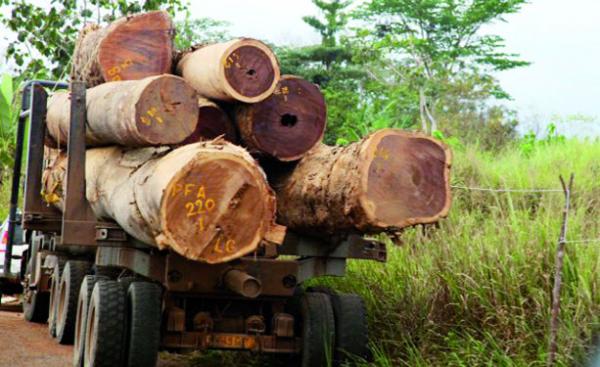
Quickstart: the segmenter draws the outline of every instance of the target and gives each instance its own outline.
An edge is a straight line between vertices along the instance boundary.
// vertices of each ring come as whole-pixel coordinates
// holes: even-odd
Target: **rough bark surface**
[[[129,234],[140,241],[163,249],[168,248],[190,259],[210,263],[219,263],[238,258],[256,250],[260,243],[274,229],[279,229],[274,225],[275,199],[262,171],[246,151],[222,140],[187,145],[173,150],[164,147],[131,150],[115,147],[89,149],[86,155],[86,195],[94,212],[99,219],[114,220]],[[51,163],[44,173],[44,196],[46,201],[62,209],[63,186],[67,157],[54,149],[49,155]]]
[[[204,140],[210,140],[222,136],[226,140],[233,143],[237,143],[237,131],[232,121],[226,112],[220,108],[217,104],[209,100],[199,97],[198,104],[199,113],[196,127],[192,134],[187,137],[181,144],[183,145],[201,141]]]
[[[332,147],[320,145],[307,154],[292,171],[272,177],[273,186],[277,194],[278,206],[278,221],[289,228],[319,234],[345,233],[355,231],[370,233],[396,230],[418,224],[432,223],[447,215],[451,201],[449,182],[449,171],[451,163],[450,149],[431,137],[385,128],[359,141],[344,147]]]
[[[253,39],[236,39],[228,42],[199,46],[176,57],[177,61],[176,72],[180,75],[204,97],[224,101],[240,101],[246,103],[255,103],[263,100],[272,94],[280,77],[280,72],[278,62],[275,56],[268,46],[261,42]]]
[[[86,145],[93,146],[116,144],[127,146],[145,146],[180,143],[195,130],[198,113],[196,92],[180,77],[165,74],[146,78],[141,80],[110,82],[88,89],[86,96],[87,115],[86,130]],[[57,92],[48,100],[47,125],[50,136],[61,146],[66,146],[70,121],[70,100],[68,92]]]
[[[86,26],[81,32],[75,48],[71,72],[71,79],[86,82],[88,88],[108,81],[127,80],[134,80],[170,72],[172,68],[172,56],[174,27],[169,16],[165,11],[156,11],[118,19],[104,28],[94,24]]]
[[[282,77],[274,93],[264,101],[254,104],[240,105],[236,111],[236,120],[243,142],[250,151],[264,153],[282,161],[291,161],[299,159],[323,139],[327,118],[327,112],[324,97],[317,86],[298,77],[287,75]]]

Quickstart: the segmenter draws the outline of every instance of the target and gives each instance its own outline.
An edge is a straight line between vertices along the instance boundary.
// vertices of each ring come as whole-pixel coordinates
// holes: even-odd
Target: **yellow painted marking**
[[[374,155],[376,159],[377,158],[381,158],[385,160],[387,160],[390,158],[390,154],[388,150],[384,148],[380,148],[376,150]]]
[[[151,125],[151,121],[148,117],[144,116],[142,116],[140,117],[142,124],[149,126]]]
[[[221,254],[225,253],[230,254],[234,253],[236,250],[235,244],[235,240],[231,239],[228,239],[223,246],[221,246],[222,242],[222,236],[219,236],[216,241],[213,250],[214,253]]]
[[[192,192],[192,188],[197,185],[188,183],[184,185],[184,196],[186,196]]]
[[[114,66],[107,71],[107,73],[109,76],[111,81],[117,81],[122,80],[121,73],[122,72],[128,68],[133,65],[133,61],[129,58],[128,58],[118,65]]]
[[[202,216],[198,218],[197,225],[200,232],[203,232],[205,228],[204,223],[204,217]]]
[[[197,196],[196,197],[200,199],[204,199],[206,198],[205,194],[205,190],[204,186],[200,186],[198,190]]]
[[[179,183],[176,183],[171,189],[171,197],[174,197],[175,195],[183,190],[183,185]]]

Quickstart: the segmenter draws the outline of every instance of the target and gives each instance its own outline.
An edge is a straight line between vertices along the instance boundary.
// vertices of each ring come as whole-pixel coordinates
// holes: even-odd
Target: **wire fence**
[[[504,188],[471,187],[467,186],[459,185],[449,185],[453,189],[468,191],[484,192],[493,193],[560,193],[564,193],[564,189],[554,188],[542,188],[526,189]],[[567,240],[563,242],[566,244],[600,244],[600,238],[589,238],[591,239],[587,239]]]

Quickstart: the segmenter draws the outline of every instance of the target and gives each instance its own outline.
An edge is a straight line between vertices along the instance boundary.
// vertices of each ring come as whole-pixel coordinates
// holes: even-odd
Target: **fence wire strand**
[[[450,187],[454,189],[458,189],[468,191],[490,192],[507,193],[561,193],[565,192],[561,189],[544,188],[536,189],[523,189],[503,188],[505,189],[497,188],[471,187],[459,185],[450,185]],[[563,242],[566,244],[600,244],[600,238],[596,238],[594,239],[589,239],[567,240]]]

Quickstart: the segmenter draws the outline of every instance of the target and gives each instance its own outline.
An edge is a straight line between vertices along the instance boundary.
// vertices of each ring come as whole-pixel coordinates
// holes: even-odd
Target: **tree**
[[[496,35],[481,35],[479,31],[482,26],[497,20],[502,20],[505,15],[518,12],[527,0],[369,0],[355,16],[366,22],[365,28],[358,34],[363,40],[369,42],[375,50],[379,51],[383,61],[381,67],[387,70],[387,75],[397,75],[403,78],[406,83],[413,85],[418,94],[420,122],[422,130],[430,133],[438,129],[437,112],[444,109],[440,104],[453,82],[469,73],[480,75],[486,75],[493,71],[506,70],[527,65],[527,62],[516,59],[517,55],[504,52],[504,39]],[[489,90],[489,95],[499,98],[509,98],[495,83]],[[404,73],[401,69],[410,69],[410,73]]]
[[[10,9],[10,18],[6,15],[0,15],[0,20],[7,28],[16,33],[17,39],[8,45],[6,57],[14,59],[20,73],[34,75],[42,71],[49,71],[49,77],[61,79],[68,74],[70,62],[78,32],[87,21],[94,21],[98,23],[110,21],[127,14],[160,9],[167,9],[172,15],[177,11],[185,10],[187,4],[180,0],[148,0],[140,1],[120,0],[116,1],[102,0],[65,0],[53,0],[48,7],[36,5],[19,0],[0,0],[0,5]]]
[[[314,16],[306,16],[302,19],[322,36],[320,44],[297,48],[280,48],[279,53],[283,73],[300,75],[325,88],[329,82],[335,79],[341,79],[356,76],[358,70],[350,68],[353,55],[352,48],[348,45],[347,39],[342,38],[348,24],[349,16],[348,8],[353,2],[348,0],[312,0],[323,15],[322,19]]]
[[[176,22],[176,28],[177,32],[175,38],[175,47],[181,50],[197,44],[221,42],[231,38],[227,28],[231,25],[227,22],[204,17],[195,19],[191,18],[189,12],[186,12],[185,20]]]

